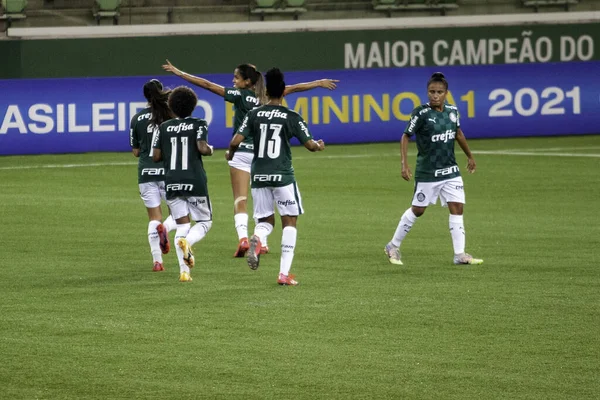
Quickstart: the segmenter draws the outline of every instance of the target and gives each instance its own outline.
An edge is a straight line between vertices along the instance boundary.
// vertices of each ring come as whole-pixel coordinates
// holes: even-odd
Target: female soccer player
[[[183,78],[187,81],[222,97],[228,102],[233,103],[235,111],[234,122],[234,135],[248,111],[265,102],[264,87],[261,73],[251,64],[241,64],[234,70],[233,87],[224,87],[202,78],[188,74],[178,69],[167,60],[167,64],[163,65],[163,69]],[[250,168],[252,163],[253,153],[251,140],[247,140],[241,143],[234,157],[228,161],[230,168],[230,175],[234,201],[234,220],[239,242],[233,257],[244,257],[249,247],[248,236],[248,221],[247,204],[248,188],[250,181]],[[335,89],[337,80],[329,79],[323,79],[315,81],[286,86],[283,96],[291,93],[305,91],[320,87],[331,90]],[[268,252],[267,242],[263,242],[262,250],[263,254]]]
[[[403,214],[392,239],[385,247],[384,251],[392,264],[402,265],[399,247],[417,219],[422,215],[430,204],[436,204],[439,197],[443,206],[449,206],[449,225],[454,251],[454,264],[482,264],[483,260],[474,258],[465,252],[465,236],[463,220],[463,209],[465,201],[464,186],[455,158],[454,141],[456,140],[468,159],[467,170],[470,174],[475,172],[476,164],[460,126],[459,116],[457,107],[445,103],[448,90],[448,83],[443,74],[438,72],[433,74],[427,84],[427,90],[429,102],[414,109],[401,140],[401,175],[404,180],[409,181],[412,175],[407,158],[409,137],[415,134],[418,153],[415,174],[415,189],[411,207]]]
[[[130,125],[130,143],[134,157],[139,157],[138,168],[138,182],[140,195],[147,209],[149,219],[148,232],[148,239],[154,263],[153,272],[164,271],[162,255],[168,253],[170,248],[168,237],[168,232],[176,228],[176,224],[170,215],[162,224],[161,200],[165,200],[165,194],[164,169],[161,163],[155,163],[152,158],[152,137],[154,132],[162,122],[172,118],[167,102],[169,91],[164,89],[160,81],[153,79],[145,84],[143,88],[144,97],[148,100],[148,106],[133,116]]]
[[[279,69],[273,68],[266,73],[266,85],[268,100],[265,105],[250,111],[246,116],[239,129],[230,142],[228,155],[229,159],[235,158],[235,154],[245,141],[252,140],[254,156],[251,170],[252,180],[252,194],[254,209],[254,216],[258,222],[251,238],[247,258],[250,269],[258,269],[262,245],[273,230],[275,204],[281,216],[282,232],[280,268],[277,284],[297,286],[298,282],[289,273],[293,259],[297,236],[296,223],[298,216],[303,213],[301,194],[295,180],[290,143],[291,137],[296,137],[310,152],[323,151],[325,146],[322,140],[314,140],[301,116],[281,104],[286,87],[283,75]]]
[[[174,89],[169,96],[168,101],[169,106],[176,117],[167,121],[162,124],[153,139],[153,158],[155,162],[163,161],[165,172],[166,197],[171,213],[177,224],[177,229],[175,237],[177,255],[180,267],[179,282],[191,282],[190,270],[195,264],[192,246],[205,237],[212,225],[212,209],[208,191],[206,172],[203,165],[203,156],[213,156],[213,147],[207,143],[208,130],[206,121],[191,116],[197,104],[197,96],[189,87],[181,86]],[[191,228],[190,215],[196,224]]]

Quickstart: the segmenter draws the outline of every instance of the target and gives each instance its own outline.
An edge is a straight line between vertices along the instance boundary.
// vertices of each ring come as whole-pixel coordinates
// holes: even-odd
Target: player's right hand
[[[323,151],[325,147],[325,144],[323,140],[321,139],[320,139],[316,141],[319,147],[319,151]]]
[[[412,177],[412,173],[410,169],[410,167],[406,166],[407,167],[403,166],[401,172],[402,178],[407,181],[411,181],[410,180]]]

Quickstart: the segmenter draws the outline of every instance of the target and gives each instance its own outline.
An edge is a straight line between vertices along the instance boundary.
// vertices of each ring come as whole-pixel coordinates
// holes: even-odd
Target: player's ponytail
[[[257,76],[256,78],[256,82],[254,85],[254,89],[256,96],[261,104],[265,104],[268,102],[266,94],[266,90],[264,80],[262,74],[258,71],[256,71]]]
[[[439,72],[434,72],[428,81],[427,84],[428,87],[431,83],[435,82],[439,82],[445,85],[446,90],[448,90],[448,83],[443,73]]]
[[[170,90],[163,90],[163,85],[158,79],[152,79],[145,84],[143,89],[144,95],[150,106],[152,115],[150,121],[154,125],[158,126],[165,121],[173,117],[167,103]]]

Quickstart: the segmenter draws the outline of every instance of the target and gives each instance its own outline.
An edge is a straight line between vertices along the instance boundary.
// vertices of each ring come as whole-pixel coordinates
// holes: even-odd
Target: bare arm
[[[336,84],[340,80],[326,79],[323,79],[304,83],[300,83],[292,85],[287,85],[284,92],[284,96],[292,93],[306,91],[314,89],[320,87],[325,88],[330,90],[334,90],[337,86]]]
[[[229,148],[226,153],[226,159],[231,161],[235,153],[239,147],[240,143],[245,139],[244,136],[243,136],[238,133],[236,133],[233,137],[231,141],[230,140]]]
[[[323,151],[325,147],[324,141],[320,139],[316,141],[312,139],[304,143],[305,148],[312,152]]]
[[[465,136],[461,128],[458,128],[456,138],[456,140],[468,159],[467,169],[469,173],[474,173],[476,168],[476,163],[471,152],[469,147]]]
[[[401,175],[404,180],[409,181],[412,177],[412,173],[408,163],[408,155],[407,157],[409,142],[409,135],[403,134],[401,141]]]
[[[200,77],[194,76],[180,70],[171,64],[169,60],[166,60],[167,64],[162,65],[163,70],[170,72],[182,78],[188,82],[200,87],[208,90],[224,98],[225,92],[224,87],[219,85]]]
[[[203,141],[197,141],[197,147],[201,155],[206,156],[212,156],[214,152],[214,147],[208,144],[206,141],[202,140]]]
[[[140,157],[140,149],[138,148],[134,148],[133,147],[132,152],[135,157]]]

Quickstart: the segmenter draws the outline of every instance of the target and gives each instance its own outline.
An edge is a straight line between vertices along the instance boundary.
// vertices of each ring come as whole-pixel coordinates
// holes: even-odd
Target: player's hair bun
[[[443,73],[439,72],[436,72],[432,74],[431,78],[434,79],[445,79],[445,77]]]

